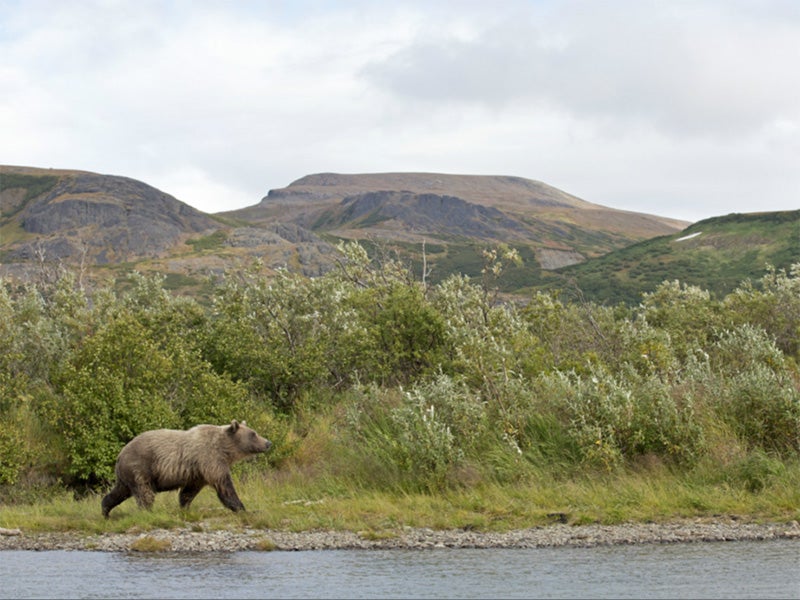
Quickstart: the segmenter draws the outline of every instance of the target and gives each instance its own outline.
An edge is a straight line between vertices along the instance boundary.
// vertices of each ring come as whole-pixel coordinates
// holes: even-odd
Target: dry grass
[[[159,539],[149,535],[146,535],[139,538],[132,543],[130,547],[130,551],[141,552],[160,552],[169,551],[171,548],[171,541],[164,539]]]

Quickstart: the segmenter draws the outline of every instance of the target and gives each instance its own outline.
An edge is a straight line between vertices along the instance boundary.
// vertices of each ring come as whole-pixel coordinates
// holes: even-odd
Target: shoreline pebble
[[[344,549],[415,549],[452,548],[527,548],[565,546],[584,547],[621,544],[645,544],[786,539],[800,540],[800,523],[793,521],[781,523],[748,523],[734,520],[704,521],[698,519],[661,523],[634,523],[609,526],[556,524],[506,532],[482,532],[463,530],[436,530],[425,528],[403,528],[379,533],[343,531],[312,531],[298,532],[250,529],[238,531],[197,531],[197,524],[192,528],[162,529],[139,533],[105,533],[101,534],[65,533],[31,533],[15,530],[13,535],[0,535],[0,550],[64,550],[126,552],[155,548],[159,551],[186,552],[289,551]]]

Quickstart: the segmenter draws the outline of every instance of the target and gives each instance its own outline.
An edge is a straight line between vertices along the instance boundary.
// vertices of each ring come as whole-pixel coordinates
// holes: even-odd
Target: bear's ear
[[[234,419],[235,420],[232,420],[231,424],[228,429],[229,433],[233,434],[234,432],[235,434],[239,427],[239,425],[238,421]]]

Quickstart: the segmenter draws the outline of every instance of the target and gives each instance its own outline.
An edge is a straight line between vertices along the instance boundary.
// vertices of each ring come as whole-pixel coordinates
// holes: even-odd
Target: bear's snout
[[[260,436],[257,436],[252,451],[256,453],[263,453],[268,451],[273,446],[272,442],[268,439],[264,438]]]

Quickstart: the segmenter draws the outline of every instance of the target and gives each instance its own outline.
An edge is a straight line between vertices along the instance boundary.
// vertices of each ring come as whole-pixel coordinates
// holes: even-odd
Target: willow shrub
[[[0,414],[0,484],[13,484],[17,482],[24,466],[29,458],[29,450],[25,443],[25,437],[23,425],[15,413]]]
[[[540,410],[557,416],[571,439],[579,449],[584,462],[611,469],[639,456],[654,455],[670,461],[683,462],[694,460],[703,449],[703,432],[694,418],[694,409],[690,399],[677,397],[669,384],[654,376],[640,375],[630,368],[620,374],[611,374],[601,367],[592,367],[590,373],[556,372],[541,376],[534,386],[540,399]]]
[[[418,383],[409,390],[398,389],[388,390],[371,386],[363,392],[360,399],[351,404],[348,414],[349,434],[358,448],[357,454],[372,471],[370,478],[373,485],[377,482],[409,491],[442,489],[451,482],[455,471],[475,448],[479,446],[487,430],[486,413],[480,398],[464,384],[440,373],[430,381]]]
[[[134,436],[146,430],[160,428],[184,428],[200,422],[226,422],[245,411],[247,398],[245,388],[214,372],[178,336],[162,340],[130,313],[124,311],[86,340],[57,377],[55,392],[43,408],[53,429],[64,439],[69,459],[68,474],[77,481],[97,483],[111,479],[118,451]]]
[[[790,365],[773,340],[759,327],[746,324],[732,330],[724,331],[711,347],[703,369],[697,370],[708,389],[708,398],[718,418],[726,422],[748,447],[786,455],[800,452],[800,391],[793,380]]]
[[[788,272],[768,266],[766,274],[754,285],[747,281],[743,282],[739,288],[725,298],[724,305],[736,323],[749,323],[762,327],[775,341],[776,346],[787,356],[800,359],[800,263],[794,263]]]

